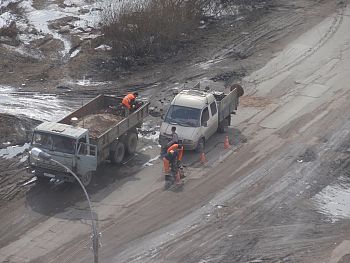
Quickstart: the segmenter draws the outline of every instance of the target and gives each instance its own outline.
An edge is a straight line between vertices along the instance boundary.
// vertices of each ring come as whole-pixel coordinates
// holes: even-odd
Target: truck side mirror
[[[208,125],[207,121],[203,122],[202,121],[202,126],[207,127]]]

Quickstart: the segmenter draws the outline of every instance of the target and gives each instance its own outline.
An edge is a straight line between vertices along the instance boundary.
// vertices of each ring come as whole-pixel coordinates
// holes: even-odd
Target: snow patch
[[[70,112],[75,108],[81,105],[81,99],[72,99],[64,101],[60,99],[57,95],[53,94],[44,94],[33,92],[17,92],[14,88],[0,85],[0,112],[6,113],[14,115],[24,115],[30,118],[45,121],[53,121],[58,120],[65,116],[69,112]]]
[[[72,58],[76,56],[80,51],[80,49],[77,49],[75,50],[71,53],[70,58]]]
[[[40,51],[32,49],[33,48],[28,47],[28,49],[25,45],[21,45],[17,47],[12,46],[4,44],[3,43],[3,47],[4,47],[10,51],[19,53],[21,55],[25,57],[29,57],[37,59],[42,59],[43,57],[43,56]],[[1,91],[1,87],[0,89]]]
[[[147,162],[144,164],[143,163],[143,167],[153,166],[153,163],[151,163],[159,159],[160,155],[157,155],[157,156],[151,159]]]
[[[92,81],[89,79],[85,79],[85,77],[81,80],[77,80],[75,84],[79,85],[80,86],[97,86],[106,84],[108,82],[102,82]]]
[[[10,146],[6,148],[2,149],[0,149],[0,158],[10,159],[15,157],[24,153],[26,149],[29,149],[29,144],[27,143],[21,146],[18,145],[14,146]],[[23,162],[28,158],[26,158],[22,157],[20,161]],[[26,155],[25,157],[27,157]]]
[[[350,219],[350,205],[349,207],[350,199],[350,179],[345,177],[340,177],[337,182],[326,187],[320,192],[312,198],[312,200],[316,207],[319,212],[325,215],[330,218],[333,223],[341,219]]]
[[[109,46],[104,44],[102,45],[101,45],[95,48],[95,50],[109,51],[113,48]]]
[[[15,20],[15,16],[8,12],[4,12],[6,13],[0,14],[0,28],[6,27],[9,26],[11,22]]]
[[[2,8],[6,8],[10,3],[15,3],[19,1],[17,0],[1,0],[0,5],[0,11]]]

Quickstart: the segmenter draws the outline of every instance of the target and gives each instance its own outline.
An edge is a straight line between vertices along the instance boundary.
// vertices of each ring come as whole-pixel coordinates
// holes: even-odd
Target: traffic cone
[[[202,164],[204,164],[208,161],[207,160],[205,156],[205,154],[203,151],[200,156],[200,160]]]
[[[165,158],[163,158],[163,171],[165,174],[169,174],[170,170],[170,166],[169,161]]]
[[[176,176],[175,180],[176,184],[180,184],[181,180],[180,179],[180,172],[178,171],[176,175]]]
[[[228,149],[230,146],[228,135],[225,136],[224,147],[226,149]]]

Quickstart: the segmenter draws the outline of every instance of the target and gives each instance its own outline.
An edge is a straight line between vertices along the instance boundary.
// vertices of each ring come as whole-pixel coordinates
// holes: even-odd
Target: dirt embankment
[[[5,114],[0,114],[0,189],[0,207],[6,204],[8,201],[19,198],[24,196],[29,186],[24,185],[32,176],[25,171],[27,163],[26,158],[25,146],[21,146],[29,141],[34,127],[41,122],[21,116],[16,116]]]
[[[0,114],[0,149],[7,147],[11,145],[17,145],[26,143],[30,140],[30,136],[34,127],[40,123],[39,121],[19,116],[15,116],[7,114]]]

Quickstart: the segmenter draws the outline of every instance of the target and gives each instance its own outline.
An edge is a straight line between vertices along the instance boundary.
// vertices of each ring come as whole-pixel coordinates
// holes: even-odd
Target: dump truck
[[[159,143],[164,150],[171,139],[171,129],[174,125],[179,138],[182,142],[185,150],[195,150],[199,152],[204,148],[206,142],[214,133],[219,132],[223,133],[231,123],[231,114],[234,114],[237,109],[239,102],[239,97],[244,94],[243,88],[239,84],[234,84],[227,93],[220,91],[210,90],[209,86],[202,90],[200,88],[200,82],[191,89],[184,89],[175,96],[170,105],[164,117],[160,128]]]
[[[136,150],[138,139],[137,127],[141,127],[144,119],[149,115],[149,102],[145,101],[139,101],[137,109],[126,117],[123,116],[122,111],[115,110],[121,105],[122,98],[113,96],[103,95],[99,95],[83,106],[57,122],[45,122],[37,126],[34,130],[30,145],[28,163],[29,161],[28,171],[34,174],[40,182],[48,179],[60,182],[75,182],[74,176],[63,166],[65,166],[76,174],[85,186],[89,185],[97,169],[103,162],[108,161],[117,164],[122,163],[126,154],[133,154]],[[32,148],[37,148],[49,155],[62,166],[55,162],[38,157],[31,153]]]

